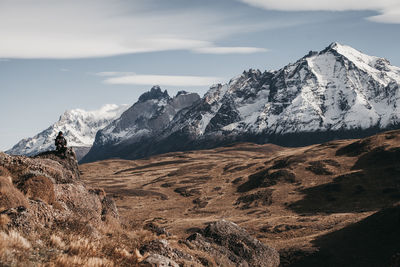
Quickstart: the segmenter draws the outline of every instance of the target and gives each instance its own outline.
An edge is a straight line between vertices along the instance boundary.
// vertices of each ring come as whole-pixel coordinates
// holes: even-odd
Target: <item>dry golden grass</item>
[[[31,199],[36,200],[40,200],[46,203],[51,205],[55,203],[55,195],[53,182],[48,178],[44,176],[35,176],[37,177],[32,177],[25,181],[21,187],[22,192],[26,195],[25,196]]]
[[[82,266],[93,267],[113,267],[114,265],[112,261],[102,258],[93,257],[87,258],[82,258],[78,256],[71,256],[63,254],[57,257],[54,263],[54,266],[61,267],[78,267]]]
[[[66,245],[64,241],[58,236],[54,234],[53,233],[50,237],[50,245],[51,245],[59,249],[64,250],[66,247]]]
[[[19,190],[15,188],[11,181],[9,177],[0,176],[0,211],[12,208],[15,208],[20,206],[29,207],[29,204],[25,196]]]
[[[32,247],[30,242],[17,231],[12,230],[8,232],[0,231],[0,264],[15,266],[26,266],[26,260],[25,256],[30,252]]]
[[[0,243],[3,243],[5,248],[25,249],[26,250],[31,248],[31,245],[29,241],[22,236],[19,232],[12,230],[8,233],[4,232],[0,232]]]
[[[9,177],[11,177],[11,174],[8,169],[7,169],[2,166],[0,166],[0,176]]]
[[[34,266],[32,265],[61,267],[80,266],[107,267],[114,266],[137,266],[144,258],[136,248],[141,244],[149,240],[153,240],[154,236],[152,233],[143,230],[137,231],[124,229],[115,227],[105,228],[107,231],[100,231],[95,235],[86,233],[85,229],[79,229],[83,226],[80,224],[73,229],[67,230],[62,228],[56,227],[52,229],[38,229],[29,235],[23,236],[18,232],[13,230],[0,232],[0,265],[4,264],[14,266]],[[35,251],[41,251],[39,259]],[[111,232],[111,228],[116,231]]]
[[[0,217],[0,230],[4,230],[6,229],[9,222],[10,222],[10,217],[9,219],[8,215],[5,214],[1,214]]]

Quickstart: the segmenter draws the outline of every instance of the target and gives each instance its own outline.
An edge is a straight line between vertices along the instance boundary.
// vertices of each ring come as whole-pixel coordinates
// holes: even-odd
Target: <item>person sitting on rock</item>
[[[62,155],[64,157],[66,157],[67,147],[67,142],[63,135],[64,134],[60,131],[57,136],[55,140],[56,151]]]

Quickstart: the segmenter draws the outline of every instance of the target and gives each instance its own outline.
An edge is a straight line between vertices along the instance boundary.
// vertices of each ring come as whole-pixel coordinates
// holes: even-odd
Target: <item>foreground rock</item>
[[[280,262],[278,251],[264,244],[258,240],[250,236],[248,232],[234,223],[229,221],[221,220],[210,224],[204,229],[190,236],[185,240],[180,240],[175,244],[165,239],[151,241],[143,245],[139,251],[148,257],[142,262],[144,266],[222,266],[231,267],[235,266],[246,267],[278,267]]]
[[[81,182],[77,162],[73,150],[69,150],[66,158],[62,158],[54,152],[46,152],[32,158],[21,156],[11,156],[0,152],[0,167],[2,171],[0,179],[0,213],[8,215],[11,219],[9,223],[9,227],[16,227],[25,232],[28,232],[35,227],[42,226],[50,227],[53,223],[68,220],[78,220],[83,219],[88,221],[90,225],[96,227],[106,220],[113,220],[118,218],[118,214],[114,202],[100,189],[89,189]]]
[[[279,266],[279,255],[276,250],[262,243],[256,239],[250,236],[248,232],[234,223],[224,220],[212,223],[203,230],[202,233],[195,233],[187,239],[186,243],[190,248],[204,251],[210,254],[216,262],[218,266],[241,266],[264,267],[274,267]]]

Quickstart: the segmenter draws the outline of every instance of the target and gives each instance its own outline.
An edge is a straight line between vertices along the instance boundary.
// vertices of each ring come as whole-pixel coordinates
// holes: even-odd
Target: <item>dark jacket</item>
[[[55,146],[58,147],[65,147],[67,146],[67,142],[65,138],[62,136],[57,136],[55,140]]]

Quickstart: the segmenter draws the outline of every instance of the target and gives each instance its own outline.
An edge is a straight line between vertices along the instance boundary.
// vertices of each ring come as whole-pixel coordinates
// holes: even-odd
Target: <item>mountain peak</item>
[[[391,65],[387,59],[368,55],[350,46],[341,44],[337,42],[333,42],[327,47],[323,50],[319,52],[311,52],[302,59],[307,58],[310,60],[314,60],[319,57],[333,57],[337,59],[340,58],[345,59],[345,61],[350,61],[353,65],[362,70],[371,74],[380,76],[382,72],[394,72],[390,75],[394,77],[393,74],[398,78],[400,74],[400,69]],[[382,79],[376,76],[375,78],[379,80]]]
[[[179,91],[177,92],[176,97],[181,95],[185,95],[190,94],[190,93],[184,90]]]
[[[74,147],[75,149],[81,147],[90,147],[93,143],[97,131],[105,127],[112,121],[120,116],[128,107],[128,105],[121,105],[107,104],[97,110],[88,111],[81,109],[74,109],[65,111],[60,117],[59,120],[43,131],[32,137],[23,139],[6,152],[7,153],[15,155],[34,155],[49,150],[54,149],[54,140],[58,132],[63,131],[68,141],[68,145]]]
[[[354,48],[350,46],[341,44],[337,42],[333,42],[326,48],[320,52],[320,54],[329,53],[336,53],[341,55],[354,62],[354,61],[361,62],[368,64],[374,62],[378,59],[380,58],[373,56],[372,56],[365,54]]]
[[[170,98],[169,94],[168,94],[167,90],[164,90],[164,93],[161,89],[160,86],[156,85],[157,86],[153,86],[150,91],[143,93],[139,98],[139,102],[145,102],[145,101],[154,99],[157,100],[164,98]]]
[[[338,42],[332,42],[330,45],[320,52],[320,54],[328,53],[333,51],[343,55],[346,56],[346,54],[350,53],[354,53],[354,51],[355,51],[362,54],[362,53],[351,47],[346,45],[341,44]]]
[[[332,42],[328,47],[332,49],[337,49],[338,47],[342,47],[343,45],[337,42]]]

